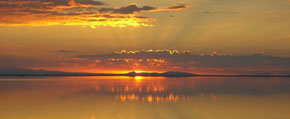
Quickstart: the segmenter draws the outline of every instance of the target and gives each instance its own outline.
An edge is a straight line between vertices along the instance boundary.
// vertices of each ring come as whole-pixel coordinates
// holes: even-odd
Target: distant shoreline
[[[54,76],[58,77],[71,76],[77,76],[81,77],[88,76],[128,76],[133,77],[137,76],[148,77],[290,77],[290,75],[195,75],[197,74],[189,75],[172,75],[154,74],[153,75],[147,74],[145,75],[141,74],[137,74],[133,75],[129,74],[58,74],[60,75],[56,74],[2,74],[0,77],[34,77],[38,76],[43,77],[50,77]]]
[[[134,71],[126,73],[90,73],[64,72],[46,71],[39,72],[38,70],[38,72],[26,73],[19,73],[21,72],[15,73],[4,73],[0,74],[0,77],[6,76],[4,77],[13,76],[23,77],[36,76],[43,76],[41,77],[50,76],[128,76],[133,77],[137,76],[150,77],[290,77],[290,75],[215,75],[207,74],[201,75],[203,74],[196,74],[185,72],[178,72],[170,71],[161,73],[153,72],[143,72],[139,73]]]

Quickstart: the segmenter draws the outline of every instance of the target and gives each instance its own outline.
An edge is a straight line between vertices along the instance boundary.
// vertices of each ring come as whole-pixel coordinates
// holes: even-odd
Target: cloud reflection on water
[[[148,103],[157,102],[168,102],[189,101],[196,96],[204,99],[217,100],[220,96],[239,95],[250,95],[254,96],[286,93],[290,93],[290,82],[289,78],[234,78],[212,77],[203,77],[181,78],[150,77],[50,77],[41,79],[37,78],[28,80],[22,79],[17,80],[5,79],[0,81],[0,92],[30,91],[33,90],[42,90],[44,93],[53,94],[60,97],[80,97],[85,96],[92,97],[102,95],[109,95],[113,98],[123,102],[150,102]]]

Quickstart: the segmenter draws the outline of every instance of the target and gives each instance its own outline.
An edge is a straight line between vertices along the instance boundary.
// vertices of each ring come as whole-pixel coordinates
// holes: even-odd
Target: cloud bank
[[[116,72],[120,73],[120,71],[126,72],[134,70],[155,71],[165,72],[166,71],[172,71],[189,72],[199,74],[239,74],[244,75],[248,74],[259,75],[290,75],[290,58],[279,57],[273,56],[266,56],[261,54],[247,55],[241,56],[225,55],[221,55],[217,52],[213,52],[210,54],[195,54],[190,51],[164,50],[152,50],[132,51],[128,51],[122,50],[122,51],[106,54],[82,54],[74,56],[71,55],[67,57],[60,57],[56,59],[38,59],[18,57],[0,56],[0,67],[16,67],[37,69],[53,70],[69,72],[90,72],[94,73],[98,72],[102,73],[105,72],[109,72],[113,73]]]
[[[125,50],[109,54],[104,54],[80,55],[73,58],[67,58],[59,60],[65,64],[63,65],[69,65],[64,62],[69,62],[77,66],[86,66],[90,67],[94,69],[115,70],[136,70],[159,71],[179,71],[196,73],[207,74],[261,74],[268,75],[273,74],[282,75],[286,75],[290,74],[290,58],[286,58],[271,56],[266,56],[259,54],[244,56],[218,55],[220,54],[214,52],[210,54],[199,54],[201,55],[194,54],[189,51],[180,52],[176,50],[154,50],[132,51],[125,51]]]
[[[150,23],[155,21],[155,19],[142,16],[142,13],[146,12],[169,11],[179,10],[184,9],[190,7],[187,5],[175,5],[167,7],[156,8],[151,6],[146,6],[140,7],[136,5],[130,5],[122,7],[104,7],[105,3],[100,1],[90,0],[28,0],[2,0],[0,3],[0,26],[17,26],[21,25],[36,26],[61,25],[70,25],[89,26],[94,28],[100,26],[122,27],[133,26],[153,26]]]

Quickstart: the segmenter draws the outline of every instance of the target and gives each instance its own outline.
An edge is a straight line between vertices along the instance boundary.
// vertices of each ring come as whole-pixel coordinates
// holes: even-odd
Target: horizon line
[[[132,74],[126,73],[122,74],[104,73],[83,73],[77,74],[79,73],[73,74],[74,73],[70,74],[0,74],[0,77],[14,77],[12,76],[19,77],[32,77],[37,76],[44,77],[57,76],[55,77],[62,76],[77,76],[81,77],[86,76],[125,76],[134,77],[138,76],[147,77],[290,77],[290,75],[250,75],[252,74],[246,75],[228,75],[204,74],[190,74],[192,73],[184,74],[173,74],[155,73],[142,73]]]

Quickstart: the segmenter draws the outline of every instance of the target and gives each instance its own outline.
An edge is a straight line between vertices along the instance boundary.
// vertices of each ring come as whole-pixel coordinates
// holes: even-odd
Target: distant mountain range
[[[9,69],[0,69],[0,76],[195,76],[195,74],[182,72],[173,72],[155,73],[156,72],[151,73],[147,72],[137,73],[134,71],[127,73],[118,73],[120,74],[112,73],[89,73],[71,72],[52,71],[40,70],[35,70],[22,68],[12,69],[13,68]]]
[[[195,74],[183,72],[171,72],[157,73],[145,73],[147,72],[141,73],[137,73],[133,71],[131,72],[130,72],[124,75],[133,76],[185,76],[183,77],[188,76],[198,76]]]
[[[290,75],[202,75],[184,72],[176,72],[172,71],[160,73],[152,72],[144,72],[138,73],[134,71],[127,73],[118,73],[120,74],[112,73],[88,73],[70,72],[51,71],[41,70],[35,70],[22,68],[12,69],[8,69],[10,68],[6,69],[0,69],[0,76],[154,76],[173,77],[186,77],[203,76],[222,77],[290,77]]]

